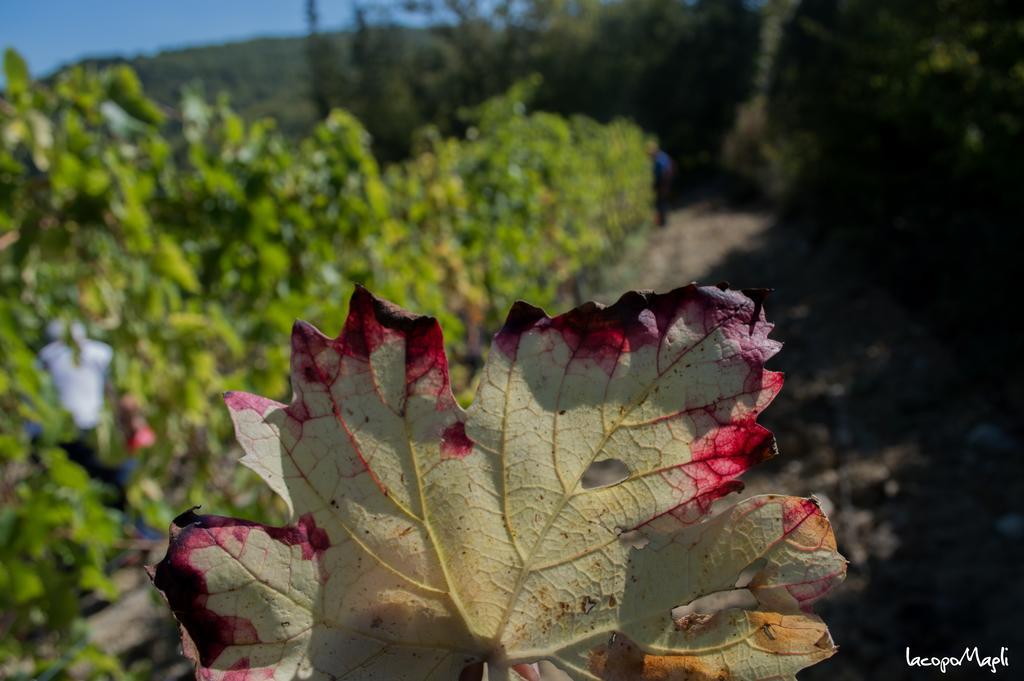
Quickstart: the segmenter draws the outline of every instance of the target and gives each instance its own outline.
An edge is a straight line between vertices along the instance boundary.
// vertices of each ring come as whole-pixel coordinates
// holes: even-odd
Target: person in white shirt
[[[122,511],[126,510],[126,485],[138,462],[137,453],[155,444],[156,436],[143,415],[139,402],[132,395],[123,395],[116,405],[116,421],[124,435],[128,457],[117,468],[106,465],[97,457],[95,431],[100,422],[106,399],[113,398],[113,391],[108,389],[108,375],[113,356],[113,349],[107,344],[88,338],[82,323],[74,322],[69,328],[62,321],[52,321],[47,328],[48,343],[37,354],[39,365],[50,375],[60,403],[71,416],[78,432],[74,441],[61,443],[70,460],[82,466],[93,478],[111,485],[117,494],[109,502]],[[134,530],[143,538],[156,538],[160,533],[146,526],[140,517],[135,517]],[[36,438],[39,434],[37,426],[29,429]]]
[[[71,416],[79,433],[73,441],[60,444],[70,459],[84,468],[92,477],[114,486],[118,493],[117,506],[123,505],[123,486],[129,470],[113,469],[101,463],[96,453],[94,431],[99,424],[106,398],[108,373],[113,356],[113,349],[107,344],[88,338],[82,323],[74,322],[68,327],[60,319],[48,323],[47,335],[50,342],[40,350],[37,356],[40,365],[50,375],[60,403]]]
[[[87,338],[82,323],[73,322],[67,335],[64,322],[54,321],[47,326],[47,334],[50,341],[38,354],[39,363],[51,376],[61,404],[69,412],[79,431],[91,431],[98,425],[104,404],[107,375],[113,356],[112,348],[107,344]],[[66,342],[68,334],[72,345]]]

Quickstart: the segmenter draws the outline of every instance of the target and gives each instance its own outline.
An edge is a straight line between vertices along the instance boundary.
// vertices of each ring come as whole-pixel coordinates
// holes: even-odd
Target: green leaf
[[[49,463],[49,474],[54,483],[59,486],[74,490],[83,491],[89,488],[90,482],[88,474],[82,467],[63,456],[51,456]]]
[[[169,278],[184,290],[193,293],[198,292],[200,288],[199,282],[194,270],[179,246],[168,236],[163,235],[159,238],[153,258],[153,266],[155,271]]]
[[[7,84],[6,88],[12,99],[18,98],[22,94],[27,91],[30,83],[30,76],[27,64],[17,51],[12,48],[7,48],[4,53],[4,70]]]
[[[163,120],[163,115],[153,102],[146,98],[139,80],[133,69],[122,65],[111,70],[109,74],[108,96],[128,114],[139,121],[153,125],[159,125]]]
[[[22,563],[14,563],[8,566],[8,580],[10,587],[10,592],[16,604],[23,604],[35,600],[44,594],[45,590],[44,584],[39,574],[29,565]]]

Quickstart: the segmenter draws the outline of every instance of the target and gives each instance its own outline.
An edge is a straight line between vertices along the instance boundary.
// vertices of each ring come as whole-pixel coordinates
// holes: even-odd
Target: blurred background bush
[[[953,353],[974,358],[953,383],[1011,414],[1024,406],[1019,345],[1006,280],[1018,257],[1008,245],[1024,214],[1020,184],[1024,129],[1024,11],[1013,0],[546,0],[357,2],[341,31],[322,26],[317,2],[306,0],[292,8],[305,21],[305,35],[172,50],[149,56],[84,59],[32,77],[13,35],[5,55],[0,124],[0,677],[21,679],[150,678],[170,675],[154,648],[118,657],[97,644],[87,619],[120,597],[116,575],[157,544],[171,517],[196,502],[213,511],[279,523],[285,512],[240,466],[221,392],[236,388],[288,400],[288,330],[297,316],[337,333],[355,282],[413,310],[436,315],[445,330],[460,399],[467,401],[490,337],[515,298],[557,310],[607,287],[625,251],[649,246],[653,202],[649,145],[653,138],[676,160],[676,199],[685,206],[699,196],[758,205],[794,225],[787,238],[843,253],[860,280],[885,289]],[[83,322],[88,335],[113,347],[107,408],[94,436],[99,459],[112,468],[137,460],[120,505],[115,490],[86,473],[61,446],[77,436],[37,358],[49,321]],[[139,448],[127,439],[117,406],[127,398],[156,441]],[[767,271],[744,269],[741,284],[771,285]]]

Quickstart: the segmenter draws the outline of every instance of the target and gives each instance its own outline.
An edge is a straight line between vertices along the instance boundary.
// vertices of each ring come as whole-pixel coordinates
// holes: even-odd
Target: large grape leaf
[[[590,303],[555,318],[519,302],[494,340],[473,406],[464,412],[452,397],[440,328],[433,318],[412,315],[357,288],[343,332],[334,340],[299,321],[292,336],[292,402],[288,406],[246,393],[226,394],[247,465],[261,475],[293,511],[295,523],[278,529],[236,519],[187,513],[175,521],[167,555],[152,574],[181,625],[186,653],[196,661],[198,678],[236,681],[261,679],[444,680],[478,678],[484,662],[491,680],[535,676],[528,663],[547,658],[575,679],[784,679],[835,652],[826,627],[808,607],[843,579],[846,570],[828,523],[813,500],[774,496],[753,497],[707,519],[712,501],[741,487],[736,476],[776,452],[773,437],[754,420],[782,387],[782,375],[762,368],[777,351],[757,295],[693,285],[665,294],[630,293],[608,308]],[[672,619],[672,609],[705,595],[733,589],[746,578],[758,605]],[[590,485],[592,464],[616,460],[624,479]]]

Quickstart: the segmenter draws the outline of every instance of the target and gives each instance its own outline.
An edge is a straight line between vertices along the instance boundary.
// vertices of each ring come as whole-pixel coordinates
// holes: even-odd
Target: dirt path
[[[600,290],[594,292],[595,297],[609,301],[623,291],[633,289],[667,290],[695,280],[706,280],[707,274],[726,259],[729,255],[753,250],[772,225],[772,215],[769,211],[731,209],[717,206],[711,201],[701,201],[690,206],[671,212],[666,226],[655,231],[643,241],[635,243],[605,277]]]

